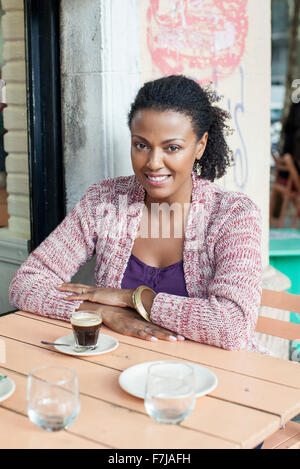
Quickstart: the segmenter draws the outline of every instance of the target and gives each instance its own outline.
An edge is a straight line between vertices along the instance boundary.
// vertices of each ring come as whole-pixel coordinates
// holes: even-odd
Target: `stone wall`
[[[8,199],[9,227],[0,229],[0,314],[12,309],[8,301],[8,289],[10,281],[15,271],[28,255],[28,241],[30,237],[30,214],[27,134],[26,85],[26,78],[23,0],[2,0],[2,7],[4,11],[2,18],[2,31],[4,43],[3,53],[4,65],[2,69],[2,77],[6,83],[6,97],[7,107],[3,112],[4,128],[8,130],[4,137],[4,147],[8,155],[6,159],[7,185]]]
[[[8,154],[6,161],[8,204],[8,211],[10,215],[9,222],[9,231],[22,238],[30,239],[29,183],[28,176],[27,120],[26,101],[26,80],[23,1],[21,0],[2,0],[2,6],[5,12],[2,18],[2,27],[4,43],[3,56],[5,63],[2,70],[2,77],[6,83],[6,95],[7,107],[4,111],[4,126],[7,132],[4,138],[4,143],[5,149]]]
[[[140,85],[140,58],[139,27],[138,17],[140,0],[90,0],[86,2],[79,0],[60,0],[61,14],[61,74],[64,150],[67,211],[71,210],[75,204],[83,195],[89,185],[110,177],[132,174],[130,154],[130,135],[127,125],[127,115],[129,107]]]

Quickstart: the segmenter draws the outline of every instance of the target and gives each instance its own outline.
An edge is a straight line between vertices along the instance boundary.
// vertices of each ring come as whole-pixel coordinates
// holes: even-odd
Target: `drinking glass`
[[[75,351],[87,351],[96,349],[98,342],[98,338],[102,323],[102,316],[100,312],[81,311],[77,311],[72,314],[71,319],[71,323],[73,331],[74,339],[74,347]]]
[[[27,408],[29,419],[38,426],[43,429],[49,431],[57,431],[68,428],[74,422],[78,415],[80,410],[79,389],[77,376],[76,372],[72,369],[64,367],[45,366],[31,370],[29,373],[27,385]]]
[[[147,413],[155,420],[160,423],[173,424],[178,424],[184,420],[192,411],[195,405],[195,380],[194,369],[189,365],[180,362],[172,361],[162,361],[150,365],[148,369],[145,398],[144,402]]]

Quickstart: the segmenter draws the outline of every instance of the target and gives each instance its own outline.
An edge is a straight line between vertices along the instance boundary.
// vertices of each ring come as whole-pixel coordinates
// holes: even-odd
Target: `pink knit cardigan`
[[[262,352],[254,336],[261,296],[261,254],[260,249],[261,227],[260,213],[255,204],[244,193],[230,192],[206,180],[198,179],[192,174],[193,186],[191,203],[186,225],[183,253],[183,265],[188,297],[162,293],[156,295],[151,310],[151,321],[197,342],[214,345],[229,350],[245,349]],[[56,291],[55,286],[68,282],[81,266],[96,254],[95,285],[108,287],[121,288],[122,280],[138,230],[144,205],[145,191],[134,175],[105,180],[91,186],[65,219],[29,257],[16,272],[10,286],[10,302],[19,309],[58,319],[68,320],[72,312],[79,307],[81,302],[62,300],[68,294]]]

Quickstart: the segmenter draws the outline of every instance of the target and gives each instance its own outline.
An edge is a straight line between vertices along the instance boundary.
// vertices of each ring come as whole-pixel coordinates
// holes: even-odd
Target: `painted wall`
[[[217,91],[223,98],[219,105],[230,111],[232,116],[231,125],[235,133],[227,139],[234,153],[235,164],[218,183],[228,189],[245,192],[256,202],[262,211],[263,221],[263,264],[268,266],[269,176],[270,144],[269,140],[270,104],[271,43],[270,0],[141,0],[140,5],[141,39],[141,69],[143,82],[160,76],[182,73],[196,80],[202,85],[213,84]]]
[[[75,204],[83,195],[88,186],[100,180],[115,176],[132,174],[130,159],[130,135],[127,126],[127,114],[130,103],[133,99],[140,84],[140,55],[138,5],[139,0],[61,0],[61,70],[63,125],[65,168],[67,211],[71,210]]]

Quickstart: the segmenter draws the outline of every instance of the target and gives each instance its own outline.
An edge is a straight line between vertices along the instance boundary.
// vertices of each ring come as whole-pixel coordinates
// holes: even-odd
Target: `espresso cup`
[[[78,311],[73,313],[71,317],[71,324],[73,329],[75,350],[86,351],[90,350],[94,350],[97,346],[98,338],[101,327],[102,321],[102,317],[101,313],[92,312],[88,311]]]

